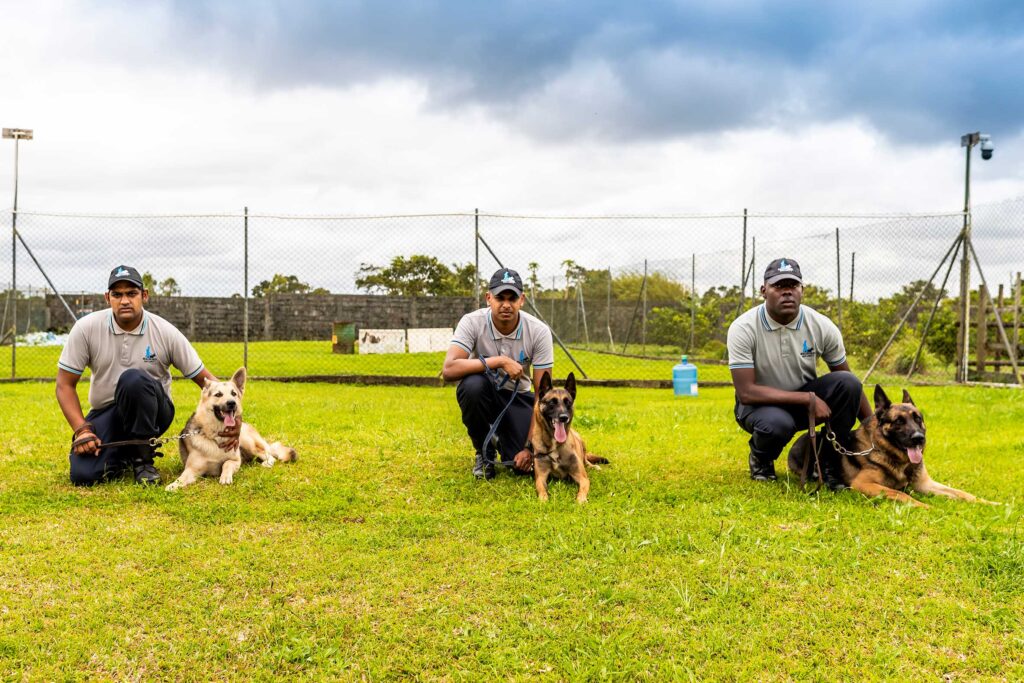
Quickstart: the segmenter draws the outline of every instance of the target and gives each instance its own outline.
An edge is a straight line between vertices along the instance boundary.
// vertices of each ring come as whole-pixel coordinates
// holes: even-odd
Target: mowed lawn
[[[445,353],[366,354],[362,355],[334,354],[329,341],[279,341],[275,342],[252,342],[249,346],[249,371],[251,375],[271,377],[306,375],[375,375],[429,377],[439,377]],[[615,356],[603,353],[571,350],[574,357],[589,377],[597,379],[612,379],[671,380],[673,367],[680,359],[652,360]],[[219,376],[228,376],[243,364],[243,344],[227,342],[201,342],[194,344],[206,366]],[[55,377],[61,347],[19,347],[17,351],[17,377]],[[722,365],[702,365],[700,379],[706,381],[729,381],[728,367]],[[578,377],[582,377],[560,348],[555,348],[555,359],[560,377],[574,369]],[[11,374],[11,355],[9,347],[0,348],[0,378],[9,378]]]
[[[980,388],[915,388],[930,428],[925,460],[935,479],[1004,504],[994,507],[931,498],[929,510],[870,500],[849,492],[808,497],[790,480],[758,485],[746,478],[746,438],[731,419],[731,389],[703,389],[698,399],[675,398],[666,390],[585,388],[578,398],[578,426],[593,449],[613,462],[593,475],[589,505],[577,506],[573,484],[555,484],[548,504],[537,503],[531,480],[502,473],[491,483],[470,476],[471,454],[454,402],[454,389],[255,383],[246,396],[246,416],[264,432],[299,449],[298,464],[244,468],[230,488],[208,480],[175,495],[122,482],[80,490],[67,483],[67,428],[57,410],[52,384],[0,384],[0,513],[0,671],[7,680],[524,680],[1021,680],[1024,676],[1024,542],[1019,501],[1024,482],[1024,393]],[[174,383],[178,430],[198,397],[194,384]],[[168,481],[182,468],[171,452],[157,464]]]

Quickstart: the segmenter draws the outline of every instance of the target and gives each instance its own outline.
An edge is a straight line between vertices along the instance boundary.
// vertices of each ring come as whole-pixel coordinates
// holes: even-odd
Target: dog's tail
[[[274,442],[268,446],[268,450],[275,460],[282,462],[293,462],[297,461],[297,453],[294,448],[285,446],[279,442]]]
[[[585,454],[585,459],[588,464],[610,464],[610,461],[606,458],[590,453]]]

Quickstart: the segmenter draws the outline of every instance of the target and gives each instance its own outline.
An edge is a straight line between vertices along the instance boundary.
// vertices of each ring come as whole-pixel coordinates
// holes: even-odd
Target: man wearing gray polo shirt
[[[486,458],[485,440],[491,426],[504,408],[509,406],[496,431],[503,463],[511,461],[511,465],[517,472],[530,472],[534,458],[528,448],[535,397],[532,391],[545,373],[550,374],[554,363],[551,328],[537,318],[521,310],[525,300],[521,278],[516,271],[502,268],[493,274],[485,297],[487,306],[463,316],[458,325],[445,359],[442,374],[446,381],[460,380],[455,394],[462,413],[462,419],[476,451],[473,473],[478,478],[492,479],[495,475],[494,465]],[[530,373],[531,365],[533,380],[531,385]]]
[[[94,312],[75,322],[58,362],[56,397],[62,411],[74,433],[70,458],[70,478],[75,485],[89,485],[120,476],[130,469],[139,484],[159,484],[160,476],[153,465],[154,449],[148,445],[123,445],[104,448],[102,444],[158,437],[168,429],[174,417],[174,407],[170,397],[171,379],[168,368],[171,364],[202,388],[207,380],[216,381],[182,333],[164,319],[143,309],[150,297],[136,268],[121,265],[111,271],[105,298],[111,309]],[[84,417],[75,386],[87,367],[92,371],[89,392],[90,413]],[[240,424],[221,433],[227,440],[223,447],[227,449],[236,444]]]
[[[802,274],[798,263],[794,259],[784,258],[772,261],[766,269],[761,290],[764,303],[740,315],[730,326],[728,333],[729,365],[736,393],[735,418],[750,435],[748,464],[751,478],[756,481],[776,481],[774,462],[797,431],[815,427],[808,424],[809,391],[816,395],[814,410],[816,425],[828,420],[840,443],[848,443],[850,432],[857,418],[864,419],[872,413],[860,382],[850,371],[841,334],[835,324],[825,316],[801,304],[803,292]],[[833,490],[845,488],[840,475],[838,456],[824,438],[820,440],[824,482]],[[823,377],[817,377],[816,364],[820,356],[831,372]]]

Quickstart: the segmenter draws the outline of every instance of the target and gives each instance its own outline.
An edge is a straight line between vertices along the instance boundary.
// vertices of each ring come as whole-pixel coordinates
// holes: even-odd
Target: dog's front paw
[[[228,485],[232,484],[233,480],[233,471],[226,471],[221,474],[219,481],[221,485]]]
[[[165,491],[176,491],[182,489],[182,484],[176,480],[170,484],[165,487]]]
[[[266,459],[262,461],[261,466],[269,468],[273,466],[276,462],[274,456],[267,455]]]

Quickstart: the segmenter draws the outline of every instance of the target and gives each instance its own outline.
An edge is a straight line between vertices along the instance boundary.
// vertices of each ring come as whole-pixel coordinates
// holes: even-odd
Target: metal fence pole
[[[243,310],[243,365],[248,371],[248,352],[249,330],[249,288],[248,284],[249,270],[249,261],[248,248],[249,244],[248,225],[248,206],[244,207],[244,271],[243,294],[244,307]]]
[[[474,309],[482,305],[481,301],[480,282],[479,259],[479,244],[480,240],[479,227],[479,209],[474,209],[474,249],[475,253],[474,268],[474,294],[475,304]]]
[[[691,318],[689,343],[687,349],[688,353],[692,352],[695,339],[696,296],[695,281],[695,253],[691,253]]]
[[[608,271],[607,300],[607,329],[609,341],[609,351],[614,351],[614,343],[611,324],[612,316],[612,309],[611,305],[612,293],[612,270],[609,266]]]
[[[641,340],[642,348],[641,355],[646,355],[646,338],[647,316],[647,283],[648,269],[647,258],[644,261],[644,277],[642,285],[643,308],[643,312],[641,332]]]
[[[841,332],[843,328],[842,315],[841,280],[840,247],[840,235],[838,226],[835,231],[836,243],[836,257],[837,271],[836,275],[837,289],[836,297],[837,303],[837,314],[838,326]]]
[[[972,145],[968,144],[966,148],[965,194],[964,202],[962,235],[964,243],[961,264],[960,283],[961,353],[958,363],[957,381],[963,383],[968,380],[968,373],[970,310],[970,267],[971,237],[970,202],[970,166]]]
[[[855,259],[856,253],[851,251],[851,264],[850,281],[849,298],[851,305],[854,300],[854,286],[855,264]]]
[[[747,279],[748,268],[746,258],[747,234],[747,219],[748,210],[744,208],[743,213],[742,236],[743,237],[741,263],[741,279],[739,309],[742,313],[744,309],[745,299],[745,290]]]

